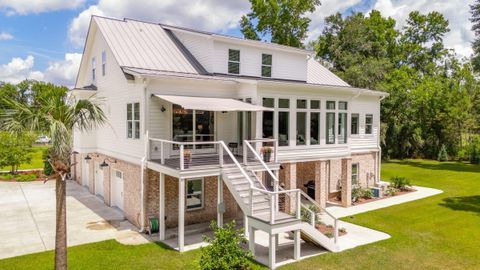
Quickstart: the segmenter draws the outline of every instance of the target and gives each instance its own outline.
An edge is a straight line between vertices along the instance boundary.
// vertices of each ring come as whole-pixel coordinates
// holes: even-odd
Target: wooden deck
[[[184,162],[184,169],[199,168],[205,168],[218,167],[220,166],[219,155],[217,154],[208,154],[202,155],[193,155],[190,162]],[[180,158],[178,157],[171,158],[165,159],[165,163],[161,165],[174,169],[180,170]],[[229,165],[234,164],[234,162],[229,155],[224,155],[223,158],[224,165]],[[236,159],[239,163],[243,163],[243,156],[239,155],[234,155]],[[151,161],[161,164],[161,159],[152,159]],[[255,159],[249,157],[248,162],[255,162]]]

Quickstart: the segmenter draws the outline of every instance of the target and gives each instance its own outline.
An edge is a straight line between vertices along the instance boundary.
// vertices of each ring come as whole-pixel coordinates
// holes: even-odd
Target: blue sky
[[[41,79],[71,86],[73,82],[80,60],[89,19],[92,14],[121,18],[125,17],[143,20],[168,23],[239,36],[238,23],[239,17],[249,11],[249,2],[245,0],[230,1],[216,0],[164,0],[160,1],[142,0],[129,1],[124,0],[5,0],[0,2],[0,80],[14,82],[27,78]],[[473,37],[470,28],[468,6],[473,0],[450,1],[446,0],[433,1],[423,0],[324,0],[316,12],[310,15],[312,21],[309,33],[309,39],[315,39],[322,31],[325,16],[338,12],[347,15],[353,12],[368,12],[374,8],[380,10],[385,15],[395,18],[400,28],[410,10],[419,10],[424,13],[434,10],[442,12],[450,21],[451,32],[445,39],[447,46],[454,48],[462,57],[471,54],[470,43]]]

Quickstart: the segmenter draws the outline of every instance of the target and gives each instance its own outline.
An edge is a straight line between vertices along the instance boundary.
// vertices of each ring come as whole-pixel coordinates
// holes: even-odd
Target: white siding
[[[206,36],[200,36],[192,33],[188,33],[179,31],[174,31],[175,36],[179,39],[182,43],[196,59],[208,72],[213,72],[213,41]]]
[[[272,56],[272,78],[276,78],[306,81],[307,79],[307,63],[305,54],[295,53],[290,53],[282,51],[270,50],[248,46],[244,46],[236,44],[232,44],[223,42],[215,41],[214,44],[214,65],[213,69],[215,73],[228,74],[228,49],[235,49],[240,50],[240,75],[260,77],[261,75],[261,67],[262,53],[271,54]]]
[[[349,109],[349,119],[351,113],[359,113],[360,121],[359,135],[350,135],[350,143],[352,151],[356,152],[360,152],[369,149],[376,148],[378,145],[380,129],[380,103],[378,97],[358,97],[352,103]],[[373,114],[373,130],[372,134],[365,134],[365,114]]]

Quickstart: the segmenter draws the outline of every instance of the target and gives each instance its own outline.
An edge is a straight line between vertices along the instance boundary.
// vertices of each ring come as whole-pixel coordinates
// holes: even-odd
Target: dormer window
[[[106,72],[106,52],[104,51],[102,51],[102,76],[105,76]]]
[[[271,77],[272,69],[272,55],[270,54],[262,54],[262,59],[261,76],[264,77]]]
[[[96,61],[94,56],[92,59],[92,81],[95,81],[96,77]]]
[[[239,50],[229,49],[228,71],[229,74],[239,74],[240,72],[240,52]]]

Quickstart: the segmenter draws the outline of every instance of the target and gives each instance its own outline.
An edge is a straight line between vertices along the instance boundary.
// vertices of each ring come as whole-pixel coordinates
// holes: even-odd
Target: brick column
[[[326,163],[325,161],[324,161],[319,161],[315,162],[315,199],[322,207],[326,207],[327,195],[328,194],[327,187]]]
[[[351,198],[352,187],[351,178],[351,162],[352,164],[351,158],[344,158],[346,159],[342,159],[342,173],[341,184],[342,188],[341,192],[342,202],[342,206],[346,207],[351,206],[352,203]]]
[[[286,190],[292,189],[296,189],[297,187],[296,172],[296,163],[286,163],[282,164],[283,168],[284,168],[281,172],[280,179],[283,180],[284,188]],[[285,199],[285,208],[284,208],[286,212],[294,213],[296,209],[295,208],[295,203],[290,200],[291,199],[295,199],[295,195],[293,194],[285,194],[287,195],[283,195]],[[281,204],[280,206],[280,210],[282,210]],[[280,198],[280,202],[282,201]]]

